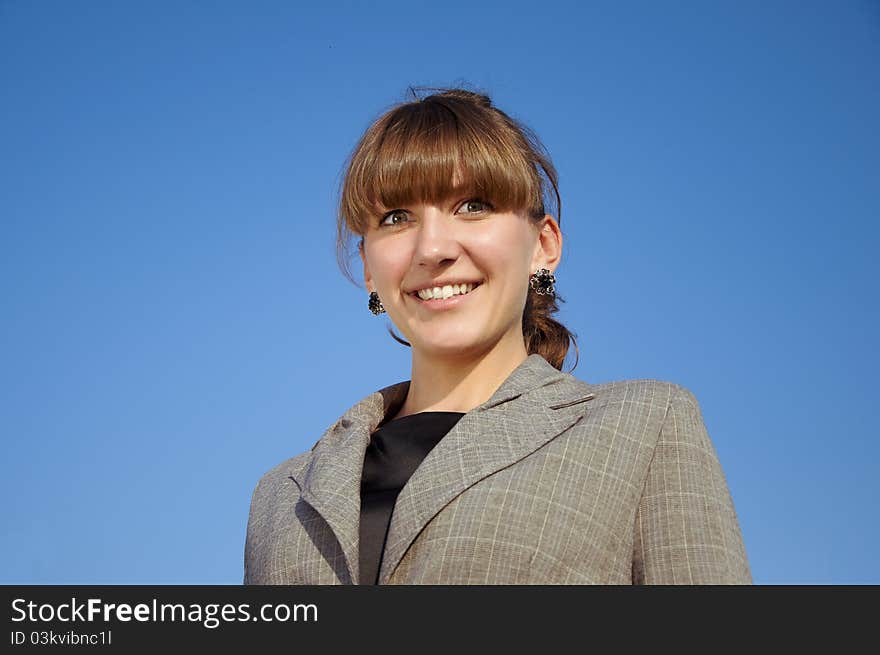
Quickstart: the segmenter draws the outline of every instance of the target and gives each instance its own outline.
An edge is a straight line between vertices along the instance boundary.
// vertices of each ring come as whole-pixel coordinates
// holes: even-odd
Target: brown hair
[[[414,100],[394,106],[377,119],[366,131],[350,156],[341,188],[337,221],[337,259],[344,274],[357,285],[348,268],[349,245],[354,235],[360,236],[360,244],[371,220],[388,210],[409,204],[434,202],[447,199],[464,188],[492,203],[499,211],[524,211],[537,225],[545,215],[545,195],[556,202],[557,220],[561,225],[561,204],[556,171],[543,145],[531,130],[492,105],[489,96],[462,89],[409,89]],[[523,334],[527,352],[539,354],[560,371],[571,341],[577,350],[576,335],[552,317],[562,299],[529,291],[523,315]],[[410,345],[388,327],[391,336],[404,345]],[[417,91],[434,91],[421,99]]]

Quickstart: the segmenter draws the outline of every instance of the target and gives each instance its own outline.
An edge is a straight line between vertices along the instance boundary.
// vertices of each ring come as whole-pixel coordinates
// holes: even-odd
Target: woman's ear
[[[532,260],[531,271],[535,271],[539,268],[547,268],[552,272],[557,268],[561,259],[563,238],[558,224],[552,216],[546,214],[538,226],[538,238]]]
[[[363,264],[364,270],[364,281],[367,291],[373,291],[372,284],[372,279],[369,270],[365,255],[364,244],[363,237],[359,243],[358,251]]]

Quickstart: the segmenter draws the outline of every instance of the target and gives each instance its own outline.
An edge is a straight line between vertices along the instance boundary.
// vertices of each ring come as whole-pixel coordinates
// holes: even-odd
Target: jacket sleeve
[[[635,518],[632,580],[634,584],[751,584],[752,580],[739,524],[723,471],[704,424],[698,401],[688,389],[677,385],[667,410],[649,468]]]
[[[265,477],[262,477],[255,487],[252,496],[247,524],[244,554],[244,568],[243,585],[259,584],[258,577],[259,570],[256,553],[259,546],[263,529],[263,522],[260,509],[262,493]]]

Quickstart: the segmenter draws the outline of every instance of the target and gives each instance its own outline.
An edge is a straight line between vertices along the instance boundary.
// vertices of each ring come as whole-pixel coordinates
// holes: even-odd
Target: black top
[[[360,540],[359,552],[360,584],[377,584],[381,562],[394,505],[398,494],[425,457],[465,414],[460,412],[428,411],[400,417],[381,426],[373,433],[365,454],[361,488]]]

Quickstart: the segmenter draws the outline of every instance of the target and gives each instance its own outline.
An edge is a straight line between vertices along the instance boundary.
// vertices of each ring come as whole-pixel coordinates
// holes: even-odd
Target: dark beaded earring
[[[378,315],[386,312],[386,311],[379,297],[377,292],[371,291],[369,296],[369,301],[368,306],[370,310],[374,315]]]
[[[544,268],[540,268],[530,276],[530,286],[538,295],[550,295],[555,297],[555,285],[556,279],[548,269]]]

